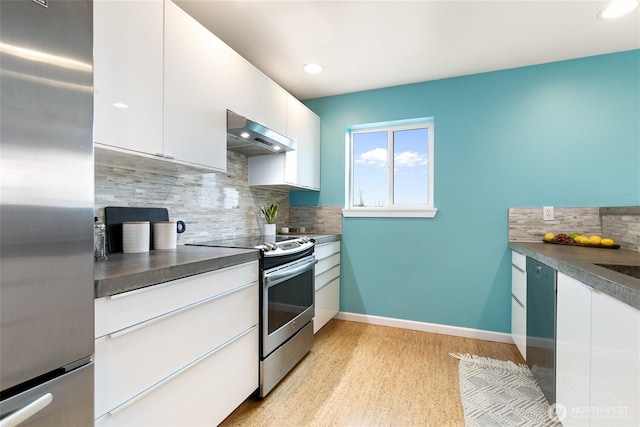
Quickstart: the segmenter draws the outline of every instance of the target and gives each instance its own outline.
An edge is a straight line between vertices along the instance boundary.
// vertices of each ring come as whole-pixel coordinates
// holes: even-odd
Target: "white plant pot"
[[[276,235],[276,224],[265,224],[264,227],[264,235]]]

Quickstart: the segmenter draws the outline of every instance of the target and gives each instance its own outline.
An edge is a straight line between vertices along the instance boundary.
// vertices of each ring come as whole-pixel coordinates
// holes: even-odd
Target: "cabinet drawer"
[[[526,256],[515,251],[512,251],[512,265],[516,266],[517,267],[522,271],[526,271]]]
[[[526,309],[520,305],[516,299],[512,297],[512,309],[511,313],[512,323],[511,327],[512,331],[511,335],[514,343],[520,352],[523,358],[526,360]]]
[[[326,258],[319,260],[315,267],[315,271],[316,275],[320,274],[340,264],[340,254],[338,253]]]
[[[527,290],[526,275],[527,274],[513,266],[512,265],[512,293],[526,308],[527,300]]]
[[[258,283],[254,283],[219,297],[215,297],[102,337],[95,341],[95,412],[98,417],[185,366],[249,328],[258,323],[259,307],[258,302],[259,294]]]
[[[156,285],[95,300],[95,338],[99,337],[178,309],[216,295],[222,294],[234,288],[258,281],[258,261],[247,263]]]
[[[340,279],[336,278],[328,284],[315,292],[315,306],[314,329],[314,334],[339,312],[340,299]]]
[[[335,279],[340,277],[340,265],[338,265],[333,268],[325,272],[320,274],[316,274],[315,279],[315,289],[316,291],[322,288]]]
[[[340,241],[331,242],[315,246],[315,251],[316,257],[320,260],[327,257],[340,252]]]
[[[216,426],[222,421],[253,392],[258,388],[258,343],[259,339],[258,328],[255,326],[244,334],[223,347],[212,351],[177,373],[96,420],[95,427],[112,426]]]

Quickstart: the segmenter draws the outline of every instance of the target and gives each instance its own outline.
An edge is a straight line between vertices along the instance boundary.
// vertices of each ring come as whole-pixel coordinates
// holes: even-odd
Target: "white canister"
[[[149,221],[130,221],[126,222],[123,222],[123,235],[122,239],[123,243],[123,253],[137,253],[148,252],[150,247],[150,225]]]
[[[153,223],[154,230],[153,231],[154,249],[164,250],[176,248],[177,238],[177,234],[185,231],[186,227],[184,221],[158,221]]]

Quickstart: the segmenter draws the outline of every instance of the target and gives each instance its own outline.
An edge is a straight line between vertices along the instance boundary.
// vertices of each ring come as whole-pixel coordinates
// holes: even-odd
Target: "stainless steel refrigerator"
[[[0,426],[84,426],[93,425],[93,220],[93,192],[92,101],[93,93],[92,2],[84,0],[0,0],[0,352]]]

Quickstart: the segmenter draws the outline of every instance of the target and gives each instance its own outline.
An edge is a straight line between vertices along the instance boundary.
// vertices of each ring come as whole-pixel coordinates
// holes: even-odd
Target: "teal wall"
[[[556,206],[579,207],[640,205],[640,49],[620,53],[309,100],[304,102],[321,117],[321,193],[291,193],[291,205],[343,206],[345,186],[345,130],[349,125],[422,117],[435,117],[435,205],[439,210],[435,219],[383,218],[343,218],[341,311],[504,332],[510,331],[510,253],[508,249],[508,207]]]

